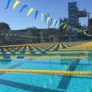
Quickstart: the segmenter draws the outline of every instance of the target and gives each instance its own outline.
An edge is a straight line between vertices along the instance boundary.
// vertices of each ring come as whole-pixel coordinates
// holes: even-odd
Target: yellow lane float
[[[67,71],[53,70],[28,70],[22,69],[24,70],[20,69],[0,69],[0,73],[30,73],[39,74],[43,74],[56,75],[66,75],[71,76],[71,75],[84,76],[92,76],[92,72],[82,71]]]

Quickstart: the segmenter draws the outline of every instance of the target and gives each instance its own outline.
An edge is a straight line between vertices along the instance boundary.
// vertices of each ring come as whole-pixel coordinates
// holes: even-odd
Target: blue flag
[[[45,17],[45,23],[47,20],[48,16],[46,14]]]
[[[26,5],[22,5],[24,6],[20,9],[20,13],[26,8],[29,6],[25,4]]]
[[[55,28],[58,22],[57,20],[55,23]]]
[[[11,0],[8,0],[7,4],[5,8],[5,9],[9,9],[8,8],[11,2]]]
[[[51,24],[52,26],[53,18],[51,18],[50,22],[50,26]]]
[[[35,21],[38,15],[39,11],[36,10],[35,15]]]

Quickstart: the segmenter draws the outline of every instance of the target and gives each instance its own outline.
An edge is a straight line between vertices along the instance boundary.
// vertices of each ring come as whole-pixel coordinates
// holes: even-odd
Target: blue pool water
[[[63,76],[54,75],[36,74],[32,74],[10,73],[1,73],[0,76],[0,92],[32,92],[91,92],[92,88],[92,78],[88,76],[89,77],[83,76],[85,77],[75,76],[67,76],[61,75]],[[17,59],[12,61],[5,63],[7,62],[5,62],[0,61],[0,68],[4,68],[23,69],[31,69],[48,70],[62,70],[85,71],[92,71],[91,59],[82,59],[78,61],[71,59],[67,60],[67,59],[35,59],[30,60],[22,59]],[[74,64],[72,65],[73,62]],[[74,63],[75,61],[76,63]]]

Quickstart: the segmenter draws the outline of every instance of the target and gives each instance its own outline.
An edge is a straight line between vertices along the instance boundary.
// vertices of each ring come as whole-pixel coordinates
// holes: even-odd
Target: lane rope
[[[66,75],[70,76],[71,75],[84,76],[92,76],[92,72],[82,71],[67,71],[53,70],[27,70],[23,69],[25,70],[19,69],[0,69],[0,73],[28,73],[39,74],[43,74],[56,75]]]

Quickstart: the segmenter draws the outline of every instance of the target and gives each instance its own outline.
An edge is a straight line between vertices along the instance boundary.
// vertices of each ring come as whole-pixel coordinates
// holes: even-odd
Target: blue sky
[[[81,10],[86,9],[87,11],[92,13],[92,5],[92,0],[20,0],[21,2],[21,3],[14,11],[12,8],[15,1],[16,0],[12,0],[12,1],[8,9],[7,10],[5,9],[7,2],[7,0],[0,0],[0,22],[5,22],[9,24],[12,29],[22,29],[30,27],[45,28],[47,28],[48,27],[46,23],[41,21],[40,20],[40,16],[39,14],[36,20],[34,20],[34,18],[35,12],[33,12],[30,16],[26,16],[28,9],[32,7],[33,9],[34,7],[34,9],[39,11],[39,13],[44,12],[46,14],[48,14],[53,18],[57,20],[59,20],[60,16],[61,18],[68,17],[68,2],[76,1],[78,2],[78,6],[80,9]],[[23,5],[25,4],[28,4],[28,6],[21,14],[19,11],[22,6]],[[80,22],[83,24],[81,25],[87,24],[87,18],[82,18],[84,19],[80,19]],[[53,23],[51,27],[54,27],[54,25]],[[91,13],[91,18],[92,16],[92,15]]]

